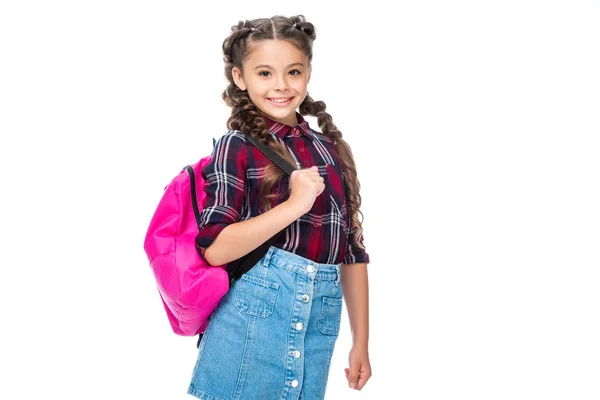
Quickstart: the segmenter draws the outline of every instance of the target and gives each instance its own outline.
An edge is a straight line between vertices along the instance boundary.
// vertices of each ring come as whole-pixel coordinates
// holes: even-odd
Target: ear
[[[307,70],[307,85],[310,81],[312,69],[312,66],[309,66]]]
[[[236,85],[241,89],[239,90],[245,91],[247,87],[246,86],[241,73],[240,69],[237,66],[232,68],[232,76]]]

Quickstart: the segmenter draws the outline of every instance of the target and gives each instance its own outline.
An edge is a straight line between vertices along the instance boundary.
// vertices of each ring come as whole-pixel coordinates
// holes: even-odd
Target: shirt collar
[[[296,113],[298,124],[294,127],[272,120],[263,114],[262,116],[267,126],[267,128],[271,133],[275,134],[278,138],[282,139],[286,137],[298,137],[303,134],[311,140],[314,140],[314,135],[310,128],[308,123],[302,116],[302,115],[297,112]]]

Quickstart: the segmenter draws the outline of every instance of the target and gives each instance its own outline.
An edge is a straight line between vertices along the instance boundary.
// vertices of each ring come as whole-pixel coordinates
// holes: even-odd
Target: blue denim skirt
[[[187,393],[204,400],[276,400],[283,399],[306,400],[320,400],[324,398],[332,356],[339,331],[342,308],[342,286],[340,280],[341,264],[328,264],[318,263],[290,252],[271,246],[265,256],[237,281],[230,288],[211,315],[198,349],[198,356]]]

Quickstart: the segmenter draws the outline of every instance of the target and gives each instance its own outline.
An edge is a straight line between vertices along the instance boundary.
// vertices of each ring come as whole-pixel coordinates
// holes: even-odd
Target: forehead
[[[306,55],[292,43],[286,40],[270,39],[252,43],[248,48],[249,54],[244,61],[244,64],[251,65],[268,64],[276,68],[283,68],[288,65],[295,62],[302,62],[306,67],[308,60],[308,56]]]

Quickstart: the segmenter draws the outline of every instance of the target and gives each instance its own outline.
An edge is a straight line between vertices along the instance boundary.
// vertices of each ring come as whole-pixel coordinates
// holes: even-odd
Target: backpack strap
[[[287,228],[287,225],[286,227],[255,249],[244,256],[227,264],[226,269],[228,273],[230,281],[230,286],[245,273],[251,269],[267,252],[270,247]],[[252,143],[266,156],[284,171],[289,176],[297,168],[293,166],[286,160],[270,148],[269,146],[265,145],[251,136],[246,134],[246,138]]]
[[[183,168],[188,172],[190,182],[190,186],[192,201],[192,205],[195,218],[197,226],[200,226],[200,214],[197,197],[196,187],[195,174],[193,169],[189,164]]]
[[[266,156],[278,166],[289,176],[290,176],[293,171],[297,169],[297,168],[293,166],[286,160],[269,147],[270,146],[265,145],[250,135],[246,135],[246,138]]]

